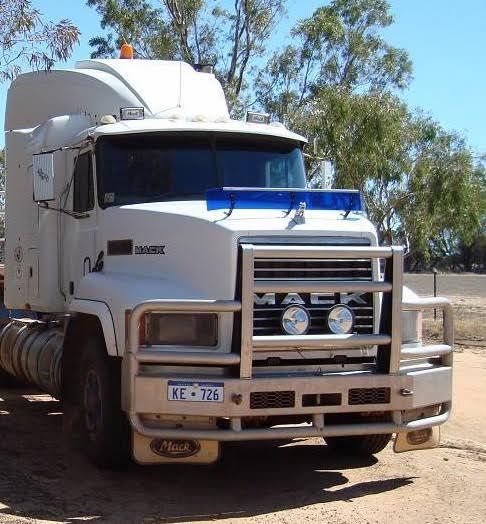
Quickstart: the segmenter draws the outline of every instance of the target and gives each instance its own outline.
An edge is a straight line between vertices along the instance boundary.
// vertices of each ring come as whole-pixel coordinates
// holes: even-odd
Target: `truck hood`
[[[314,210],[307,210],[301,222],[294,220],[295,210],[287,215],[284,211],[272,209],[236,209],[228,216],[228,210],[207,211],[206,201],[179,201],[175,202],[150,203],[113,207],[100,211],[99,221],[100,226],[97,244],[99,251],[104,251],[104,271],[120,273],[167,280],[188,290],[192,290],[193,298],[234,298],[238,242],[243,238],[280,237],[284,242],[315,241],[315,237],[329,237],[329,244],[347,239],[365,239],[372,245],[376,244],[376,234],[373,225],[361,214],[351,213],[345,218],[343,212]],[[125,240],[125,254],[118,254],[111,241]]]
[[[363,234],[367,239],[370,235],[375,236],[375,229],[372,223],[362,214],[352,212],[344,218],[344,212],[316,210],[307,210],[304,214],[304,221],[294,221],[295,209],[289,213],[283,210],[253,208],[249,209],[235,209],[229,215],[229,209],[208,211],[205,201],[190,201],[178,201],[137,204],[108,208],[103,212],[106,217],[114,216],[129,220],[136,217],[143,217],[142,220],[157,220],[174,222],[187,221],[195,225],[196,221],[211,225],[217,228],[233,232],[246,234],[259,233],[266,231],[278,235],[305,235],[311,232],[326,236],[330,233],[341,235],[349,233],[354,236]]]

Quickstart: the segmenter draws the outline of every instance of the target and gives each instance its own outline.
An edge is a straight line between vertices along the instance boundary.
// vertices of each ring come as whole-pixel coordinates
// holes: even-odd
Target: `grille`
[[[290,408],[295,406],[295,391],[274,391],[272,392],[254,392],[250,393],[250,409],[256,409],[285,408]]]
[[[255,280],[263,279],[270,280],[279,280],[283,279],[296,280],[318,280],[327,281],[350,280],[368,281],[372,280],[372,271],[370,259],[287,259],[283,260],[277,259],[257,259],[254,266],[255,276]]]
[[[307,280],[330,281],[372,281],[372,263],[370,259],[256,259],[254,263],[255,280],[274,280],[303,281]],[[349,295],[346,293],[342,296],[338,293],[320,294],[318,303],[312,303],[310,293],[300,293],[299,296],[303,301],[311,316],[311,324],[308,334],[324,334],[329,333],[327,322],[328,312],[335,305],[339,303],[346,303],[354,313],[355,322],[354,331],[358,334],[373,334],[373,293]],[[286,293],[276,293],[275,298],[275,304],[254,304],[254,335],[282,335],[280,320],[283,311],[289,304],[282,304],[286,296]]]
[[[390,403],[390,388],[356,388],[354,389],[350,389],[348,393],[348,404],[351,405],[376,404],[385,404]]]

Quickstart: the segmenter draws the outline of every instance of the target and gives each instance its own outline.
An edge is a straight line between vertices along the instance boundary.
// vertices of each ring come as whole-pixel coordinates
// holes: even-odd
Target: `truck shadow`
[[[0,430],[2,438],[0,445],[0,514],[59,522],[75,522],[81,520],[97,520],[101,522],[177,522],[257,516],[313,504],[352,499],[397,489],[414,481],[410,477],[400,477],[350,484],[345,471],[373,466],[378,459],[337,459],[317,439],[290,442],[234,443],[224,445],[221,462],[213,466],[173,466],[143,467],[132,465],[120,471],[101,471],[93,467],[78,453],[69,451],[61,445],[61,417],[57,415],[60,404],[47,398],[5,395],[2,389],[0,407]]]

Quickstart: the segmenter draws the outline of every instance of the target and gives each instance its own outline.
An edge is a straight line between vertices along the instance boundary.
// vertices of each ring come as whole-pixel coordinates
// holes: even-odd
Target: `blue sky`
[[[470,0],[466,2],[437,0],[390,0],[395,22],[385,33],[386,39],[393,45],[405,48],[409,53],[414,65],[414,79],[409,89],[402,94],[411,107],[420,107],[429,113],[447,129],[456,130],[465,135],[471,147],[479,153],[486,153],[486,60],[485,56],[486,46],[486,0]],[[81,41],[72,58],[66,65],[71,67],[75,60],[88,57],[90,52],[88,42],[91,37],[101,32],[97,12],[86,6],[84,0],[32,0],[33,4],[49,19],[70,18],[82,31]],[[311,15],[314,9],[328,2],[324,0],[288,0],[288,13],[274,39],[277,45],[286,43],[286,37],[294,21]],[[0,119],[3,123],[7,85],[0,83]],[[5,142],[0,134],[0,147]]]

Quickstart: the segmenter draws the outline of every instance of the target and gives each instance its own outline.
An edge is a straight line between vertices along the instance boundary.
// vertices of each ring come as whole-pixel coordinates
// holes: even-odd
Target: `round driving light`
[[[304,335],[308,331],[310,323],[310,316],[308,312],[304,307],[297,305],[293,305],[286,308],[283,313],[281,319],[281,325],[284,332],[289,335]]]
[[[354,317],[353,313],[350,308],[344,305],[336,305],[329,311],[328,318],[328,325],[331,332],[335,334],[346,334],[350,333],[353,328],[354,324]]]

